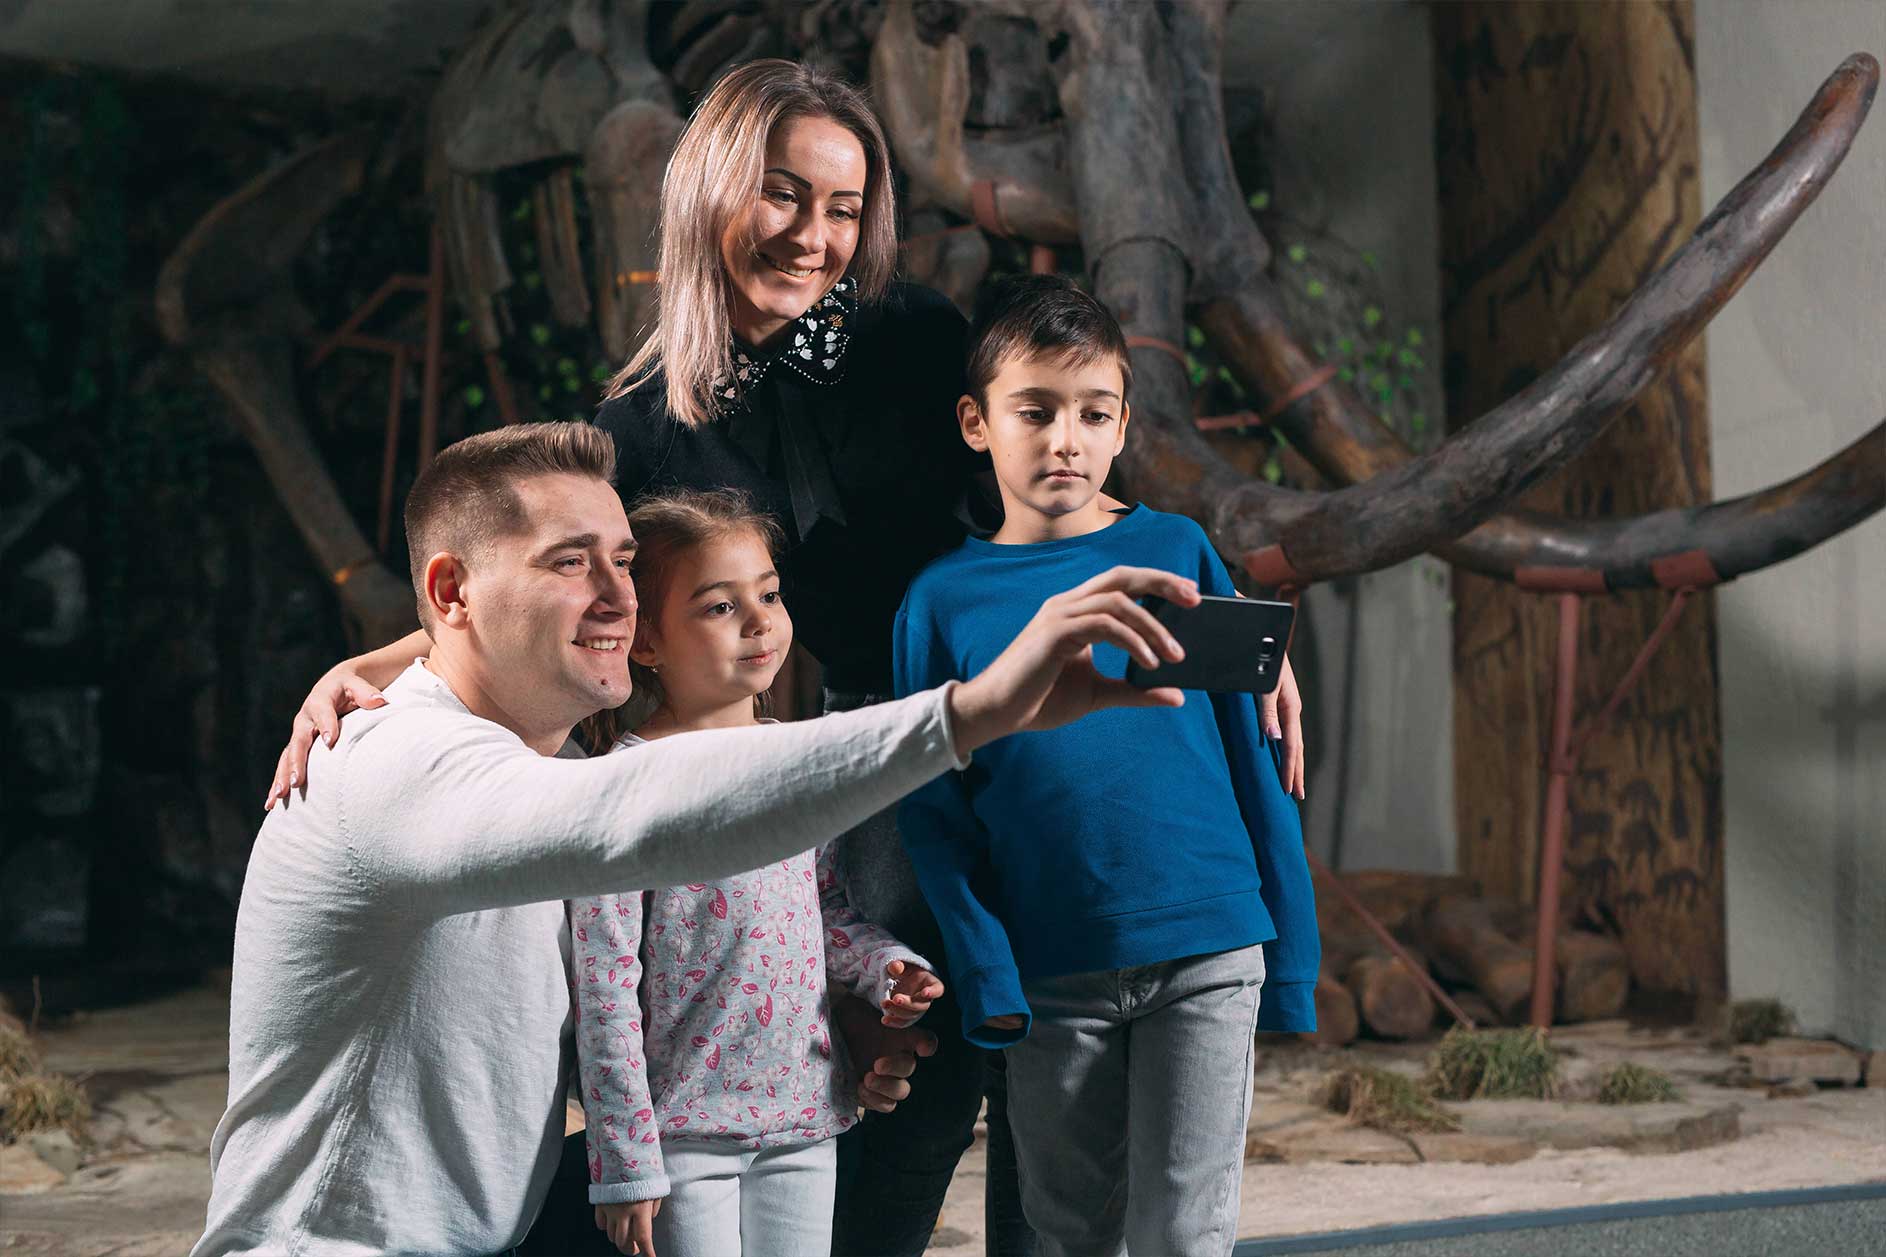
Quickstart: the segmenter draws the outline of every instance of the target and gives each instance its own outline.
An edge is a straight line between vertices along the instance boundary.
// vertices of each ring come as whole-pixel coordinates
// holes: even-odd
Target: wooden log
[[[1361,1021],[1378,1037],[1407,1040],[1429,1032],[1435,1017],[1436,1002],[1407,963],[1383,950],[1357,958],[1343,975],[1345,983],[1353,994]]]
[[[1629,955],[1621,943],[1610,936],[1588,930],[1565,927],[1557,931],[1555,947],[1555,1022],[1580,1023],[1615,1017],[1622,1011],[1630,988]],[[1489,900],[1484,902],[1494,926],[1517,944],[1525,947],[1535,938],[1536,910],[1509,901]]]
[[[1314,992],[1315,1009],[1318,1029],[1303,1038],[1320,1046],[1339,1047],[1354,1041],[1358,1035],[1360,1026],[1356,1000],[1353,994],[1326,962],[1321,969]]]
[[[1387,929],[1398,934],[1406,930],[1433,899],[1444,894],[1475,896],[1480,888],[1472,878],[1456,875],[1422,873],[1388,869],[1342,870],[1335,875]],[[1334,904],[1334,895],[1325,893],[1327,879],[1313,871],[1322,916],[1350,915]]]
[[[1490,1004],[1501,1022],[1511,1022],[1523,1011],[1530,997],[1532,978],[1532,949],[1512,940],[1496,926],[1487,903],[1467,896],[1443,895],[1432,902],[1422,917],[1419,935],[1423,946],[1442,968],[1443,976],[1456,975],[1470,983]]]
[[[1557,987],[1556,1020],[1560,1022],[1590,1022],[1617,1016],[1624,1008],[1630,988],[1629,957],[1621,943],[1607,936],[1584,930],[1566,930],[1559,933],[1556,946]]]

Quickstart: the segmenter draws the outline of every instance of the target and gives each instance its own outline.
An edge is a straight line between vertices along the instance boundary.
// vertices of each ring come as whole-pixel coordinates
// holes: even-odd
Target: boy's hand
[[[945,990],[944,983],[926,969],[908,965],[902,960],[893,960],[886,968],[887,975],[892,981],[888,992],[880,1004],[885,1025],[898,1028],[911,1026],[922,1017]]]
[[[1020,1014],[1004,1014],[990,1017],[982,1024],[982,1028],[1006,1031],[1012,1031],[1021,1029],[1026,1019]]]
[[[1177,640],[1135,598],[1151,594],[1186,607],[1198,605],[1197,582],[1157,569],[1119,566],[1101,574],[1067,592],[1050,597],[1013,642],[978,676],[953,688],[949,699],[956,749],[960,755],[1019,730],[1059,727],[1097,709],[1119,706],[1181,706],[1184,694],[1172,686],[1142,690],[1119,679],[1102,676],[1092,665],[1091,645],[1104,641],[1121,648],[1145,669],[1184,658]]]
[[[662,1200],[658,1199],[595,1206],[595,1223],[625,1257],[656,1257],[652,1239],[652,1219],[660,1211]]]
[[[1302,720],[1303,704],[1294,673],[1286,655],[1278,686],[1262,698],[1263,726],[1267,736],[1282,743],[1284,763],[1281,783],[1285,792],[1300,800],[1305,798],[1306,762]]]

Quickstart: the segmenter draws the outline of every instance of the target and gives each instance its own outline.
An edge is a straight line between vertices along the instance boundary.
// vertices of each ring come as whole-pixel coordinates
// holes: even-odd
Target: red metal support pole
[[[426,294],[426,326],[417,468],[423,471],[436,451],[441,379],[445,273],[443,235],[435,224],[431,232]]]
[[[1318,856],[1306,849],[1305,856],[1311,867],[1334,890],[1341,901],[1416,978],[1461,1026],[1470,1030],[1475,1028],[1475,1023],[1431,976],[1425,966],[1414,959],[1386,927]]]
[[[379,492],[377,530],[377,551],[384,557],[389,549],[395,475],[401,422],[402,394],[409,350],[403,344],[394,350],[392,356],[384,437],[382,471]]]
[[[1551,1025],[1554,1005],[1555,953],[1569,777],[1574,767],[1570,752],[1582,599],[1576,591],[1559,594],[1559,618],[1552,732],[1539,871],[1534,977],[1530,1015],[1531,1024],[1544,1029]]]

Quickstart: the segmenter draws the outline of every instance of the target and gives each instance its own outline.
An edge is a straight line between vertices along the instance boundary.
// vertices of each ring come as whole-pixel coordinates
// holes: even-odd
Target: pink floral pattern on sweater
[[[855,1085],[829,1030],[828,977],[874,1005],[883,997],[892,960],[932,967],[885,930],[859,918],[844,896],[841,878],[824,852],[807,852],[777,864],[712,882],[568,901],[578,1065],[586,1120],[592,1202],[609,1203],[654,1198],[669,1191],[659,1148],[663,1139],[723,1139],[746,1149],[809,1143],[833,1137],[855,1122]]]

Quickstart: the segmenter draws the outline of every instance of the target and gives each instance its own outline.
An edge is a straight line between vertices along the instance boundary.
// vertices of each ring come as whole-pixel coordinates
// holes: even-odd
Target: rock
[[[10,439],[0,438],[0,554],[4,554],[31,529],[49,509],[77,486],[81,478],[76,469],[58,470],[52,468],[28,447]]]
[[[1246,1133],[1245,1160],[1272,1163],[1337,1162],[1355,1164],[1413,1164],[1422,1159],[1404,1138],[1357,1125],[1320,1107],[1288,1102],[1277,1102],[1255,1107]]]
[[[4,766],[9,810],[27,808],[44,817],[75,817],[91,809],[100,765],[99,688],[84,686],[24,690],[0,696],[0,735],[10,749]]]
[[[88,890],[93,842],[89,835],[58,828],[56,822],[40,822],[53,832],[33,833],[24,825],[9,835],[4,856],[0,856],[0,947],[77,947],[85,942],[88,911]]]
[[[1411,1133],[1408,1137],[1424,1162],[1465,1162],[1494,1165],[1509,1164],[1529,1159],[1539,1152],[1539,1145],[1531,1140],[1515,1136],[1439,1132],[1435,1133]]]
[[[1560,1150],[1608,1146],[1632,1153],[1659,1153],[1687,1151],[1728,1142],[1740,1137],[1739,1109],[1733,1105],[1710,1109],[1698,1104],[1668,1103],[1620,1106],[1544,1101],[1511,1100],[1446,1103],[1442,1105],[1460,1119],[1463,1134],[1517,1137]]]
[[[0,1194],[28,1194],[42,1192],[65,1183],[66,1175],[41,1160],[28,1143],[0,1145]]]
[[[69,1176],[77,1172],[83,1159],[79,1146],[70,1134],[63,1130],[37,1132],[28,1138],[34,1153],[41,1161],[57,1170],[64,1176]]]
[[[1785,1083],[1800,1078],[1826,1084],[1857,1085],[1861,1080],[1861,1057],[1853,1051],[1835,1042],[1786,1037],[1771,1039],[1764,1043],[1737,1046],[1735,1054],[1748,1062],[1754,1079],[1768,1083]]]
[[[1869,1053],[1865,1059],[1863,1070],[1864,1085],[1870,1088],[1886,1087],[1886,1050],[1876,1050]]]
[[[75,641],[83,629],[87,607],[87,587],[82,559],[73,550],[55,543],[20,568],[8,585],[4,627],[28,645],[39,647],[60,647]]]

